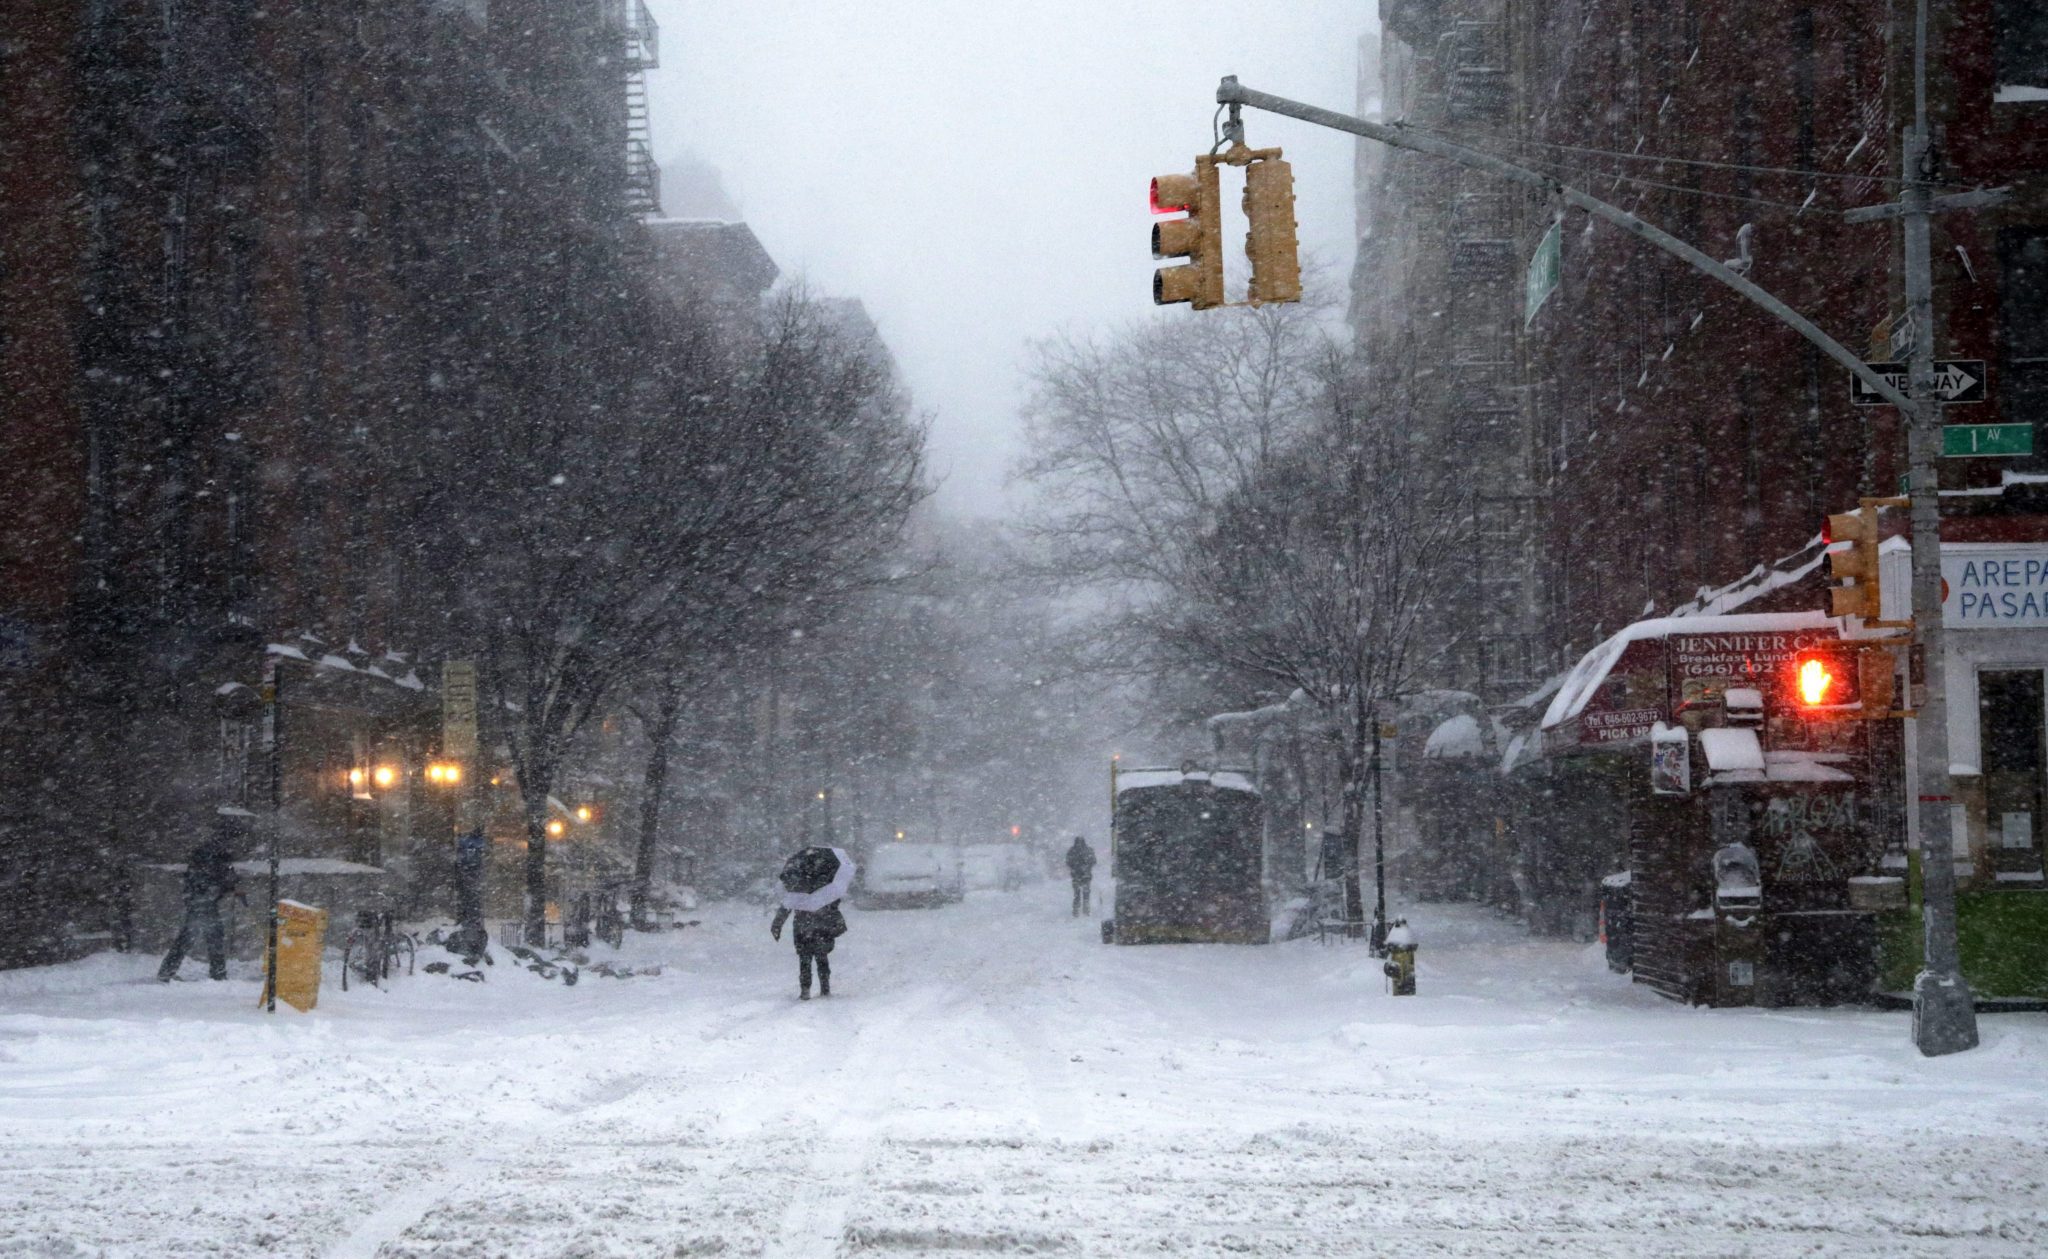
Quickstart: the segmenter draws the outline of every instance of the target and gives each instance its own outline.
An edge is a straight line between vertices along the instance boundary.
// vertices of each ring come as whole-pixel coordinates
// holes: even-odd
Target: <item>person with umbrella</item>
[[[848,929],[839,904],[850,888],[856,865],[843,849],[812,846],[800,850],[786,861],[778,878],[782,885],[781,904],[771,924],[771,935],[777,940],[792,913],[796,917],[793,938],[799,962],[799,998],[809,1000],[814,959],[816,966],[820,998],[830,996],[829,955],[837,937]]]

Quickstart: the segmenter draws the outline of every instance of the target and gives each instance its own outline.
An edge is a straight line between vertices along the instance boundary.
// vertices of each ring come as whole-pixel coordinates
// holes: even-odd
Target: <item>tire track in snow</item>
[[[350,1232],[325,1250],[325,1259],[373,1259],[387,1245],[398,1240],[463,1185],[496,1172],[521,1166],[539,1149],[556,1140],[595,1113],[628,1102],[657,1083],[681,1085],[700,1072],[694,1063],[691,1069],[667,1074],[631,1072],[605,1077],[566,1104],[551,1105],[558,1117],[537,1127],[471,1138],[493,1148],[444,1164],[438,1173],[394,1195],[359,1221]],[[779,1011],[781,1006],[766,1002],[717,1024],[713,1030],[692,1033],[713,1044],[728,1040],[734,1033]],[[507,1139],[517,1140],[511,1149],[502,1146]]]
[[[862,1027],[853,1038],[856,1049],[823,1084],[854,1100],[821,1133],[819,1146],[798,1184],[780,1227],[763,1251],[764,1259],[826,1259],[846,1253],[850,1207],[866,1187],[862,1180],[883,1137],[884,1120],[896,1112],[904,1093],[904,1074],[882,1070],[884,1053],[900,1053],[905,1043],[915,1043],[913,1025],[961,1005],[975,1003],[975,995],[989,990],[977,984],[991,968],[988,958],[969,955],[964,966],[950,967],[944,983],[926,982],[913,989],[890,1015]],[[887,1078],[886,1087],[875,1082]]]

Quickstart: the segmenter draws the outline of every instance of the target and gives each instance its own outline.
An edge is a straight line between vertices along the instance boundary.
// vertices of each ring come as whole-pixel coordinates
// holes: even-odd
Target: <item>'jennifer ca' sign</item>
[[[1943,545],[1944,625],[1953,628],[2011,628],[2048,627],[2048,544],[1955,543]]]

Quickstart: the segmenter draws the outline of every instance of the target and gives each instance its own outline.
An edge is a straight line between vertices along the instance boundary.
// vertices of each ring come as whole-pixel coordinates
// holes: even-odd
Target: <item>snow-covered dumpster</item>
[[[1246,773],[1185,767],[1121,771],[1115,782],[1111,856],[1115,887],[1113,918],[1104,928],[1104,940],[1122,944],[1183,942],[1266,943],[1270,940],[1270,910],[1264,886],[1263,808],[1260,794]]]

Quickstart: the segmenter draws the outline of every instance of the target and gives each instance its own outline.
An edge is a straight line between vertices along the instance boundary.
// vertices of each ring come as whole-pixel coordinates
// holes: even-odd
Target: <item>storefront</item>
[[[2048,844],[2044,844],[2044,809],[2048,809],[2048,541],[1946,542],[1943,548],[1945,657],[1952,784],[1951,839],[1958,883],[1959,940],[1964,973],[1980,1000],[2048,997]],[[1881,987],[1895,992],[1908,987],[1919,960],[1917,902],[1888,922]],[[1907,582],[1907,551],[1900,545],[1885,554],[1887,585]],[[1907,793],[1919,794],[1910,753]],[[1919,818],[1909,825],[1918,852]]]
[[[1945,654],[1950,701],[1949,729],[1957,812],[1956,857],[1968,885],[2038,886],[2044,884],[2043,806],[2048,794],[2048,543],[1951,543],[1943,547]]]
[[[1862,1000],[1877,982],[1877,949],[1887,911],[1903,904],[1906,892],[1898,841],[1897,746],[1884,723],[1813,720],[1795,696],[1794,676],[1810,663],[1853,672],[1856,644],[1842,637],[1840,624],[1815,611],[1663,618],[1634,624],[1589,653],[1564,680],[1541,725],[1545,756],[1605,761],[1621,796],[1635,979],[1676,1000],[1713,1005],[1797,1005]]]

